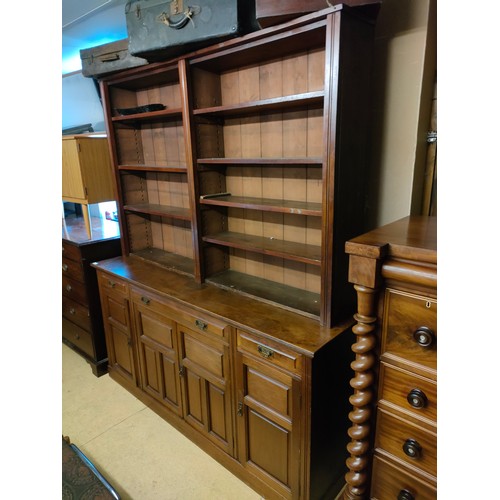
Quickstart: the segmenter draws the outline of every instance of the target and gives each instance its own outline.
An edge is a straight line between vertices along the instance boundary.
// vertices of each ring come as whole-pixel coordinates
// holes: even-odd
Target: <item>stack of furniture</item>
[[[121,254],[121,246],[119,236],[119,228],[117,223],[93,217],[88,220],[92,227],[92,238],[88,239],[86,223],[82,217],[68,217],[63,219],[62,230],[62,340],[89,363],[95,376],[100,376],[107,372],[108,359],[104,334],[104,329],[96,275],[95,269],[91,265],[94,261],[111,258]]]
[[[333,498],[343,485],[347,444],[350,344],[355,295],[347,280],[347,259],[343,243],[363,231],[364,170],[373,23],[351,8],[337,6],[173,59],[103,77],[100,82],[117,191],[123,257],[96,262],[111,376],[266,498]]]
[[[344,499],[372,498],[377,499],[397,498],[402,500],[423,499],[435,499],[437,495],[437,279],[436,217],[410,216],[353,239],[346,244],[346,252],[350,255],[349,279],[355,286],[358,296],[357,323],[353,329],[358,338],[352,348],[357,357],[353,367],[356,373],[351,384],[356,390],[351,399],[354,408],[349,417],[353,424],[349,431],[352,440],[347,447],[351,455],[347,462],[350,470],[346,477],[348,485]],[[371,412],[375,405],[376,415]]]

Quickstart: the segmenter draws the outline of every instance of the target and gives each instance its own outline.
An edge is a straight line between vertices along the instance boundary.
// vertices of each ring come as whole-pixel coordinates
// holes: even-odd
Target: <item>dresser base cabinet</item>
[[[100,219],[92,218],[93,234],[92,238],[88,239],[86,228],[83,218],[74,218],[68,217],[63,223],[62,254],[62,341],[80,355],[90,364],[94,375],[101,376],[107,372],[108,361],[96,272],[91,264],[95,261],[121,255],[121,250],[118,227],[116,222],[111,222],[114,236],[108,238],[103,236],[103,228]]]
[[[112,259],[96,263],[108,349],[110,377],[119,383],[250,486],[267,499],[313,499],[334,498],[342,486],[345,468],[351,369],[350,330],[353,321],[346,321],[333,328],[321,327],[316,321],[207,284],[199,285],[187,276],[167,271],[157,274],[155,265],[134,257]]]
[[[356,355],[354,370],[351,421],[347,481],[344,499],[436,499],[437,489],[437,284],[436,217],[411,216],[378,229],[347,242],[346,251],[350,256],[349,280],[353,283],[358,295],[358,311],[355,317],[357,324],[352,328],[357,339],[352,348]]]

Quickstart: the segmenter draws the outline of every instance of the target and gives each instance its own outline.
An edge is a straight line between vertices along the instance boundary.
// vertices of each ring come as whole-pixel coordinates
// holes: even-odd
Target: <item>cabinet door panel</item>
[[[134,367],[133,356],[130,343],[130,338],[127,332],[122,331],[111,324],[109,328],[110,332],[111,345],[108,348],[108,353],[111,361],[120,372],[128,378],[134,379]]]
[[[279,481],[284,484],[289,484],[288,471],[288,464],[290,453],[290,432],[268,419],[253,410],[249,410],[248,415],[248,461],[260,468],[263,471],[270,474]]]
[[[143,390],[151,395],[180,416],[182,413],[180,392],[179,368],[177,354],[177,345],[175,335],[176,329],[174,320],[154,311],[161,309],[157,303],[155,309],[150,311],[149,306],[134,301],[134,314],[136,325],[137,337]]]
[[[299,486],[300,430],[300,382],[291,375],[280,371],[269,362],[246,355],[244,351],[239,351],[236,357],[236,374],[238,401],[238,410],[237,425],[240,463],[285,498],[292,498],[292,491],[298,491]]]
[[[185,420],[203,433],[214,443],[228,453],[233,455],[233,430],[231,413],[230,390],[229,348],[223,341],[190,329],[178,324],[182,370],[183,374],[184,402]]]

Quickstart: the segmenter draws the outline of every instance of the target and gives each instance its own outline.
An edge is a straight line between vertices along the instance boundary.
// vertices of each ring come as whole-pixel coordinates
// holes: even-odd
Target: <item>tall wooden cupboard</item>
[[[346,437],[351,353],[348,344],[355,296],[348,283],[344,241],[363,231],[364,174],[373,22],[340,5],[167,61],[151,64],[105,77],[100,81],[112,160],[116,178],[123,256],[96,264],[99,281],[111,375],[266,498],[331,498],[343,483]]]

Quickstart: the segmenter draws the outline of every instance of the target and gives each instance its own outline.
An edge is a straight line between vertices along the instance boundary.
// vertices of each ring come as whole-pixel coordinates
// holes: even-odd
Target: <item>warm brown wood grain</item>
[[[346,251],[350,256],[349,278],[358,291],[358,324],[352,328],[359,340],[359,332],[378,333],[380,344],[376,345],[372,334],[370,344],[364,344],[360,355],[359,341],[352,346],[357,355],[353,368],[357,374],[350,384],[356,389],[351,399],[353,407],[350,417],[352,424],[349,434],[352,440],[348,446],[351,456],[346,463],[350,470],[346,476],[347,486],[343,496],[347,500],[370,498],[392,498],[405,489],[416,498],[435,498],[437,443],[436,437],[437,399],[436,373],[437,353],[437,282],[436,219],[432,217],[411,216],[364,234],[346,243]],[[421,456],[417,459],[404,454],[403,446],[407,439],[415,440],[422,448]],[[416,409],[408,400],[409,393],[417,388],[424,404]],[[377,394],[375,376],[379,371],[378,359],[382,360]],[[363,397],[357,393],[357,380],[367,392]],[[378,403],[377,428],[372,409]],[[373,453],[375,457],[373,474],[371,470]],[[420,346],[419,339],[427,345]],[[360,314],[363,309],[369,313]],[[424,334],[415,336],[418,331]],[[365,316],[369,317],[368,325]]]

